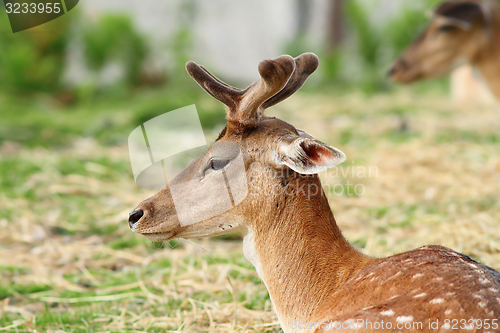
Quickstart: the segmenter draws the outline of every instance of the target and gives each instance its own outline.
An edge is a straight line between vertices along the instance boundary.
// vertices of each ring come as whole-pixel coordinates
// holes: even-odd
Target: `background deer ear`
[[[283,142],[279,150],[278,157],[280,163],[289,167],[296,172],[303,174],[315,174],[324,171],[345,161],[346,157],[344,153],[336,148],[327,145],[322,142],[311,137],[299,137],[290,142]]]
[[[484,25],[489,26],[491,19],[491,9],[490,9],[479,3],[471,2],[459,2],[451,1],[442,3],[435,11],[435,15],[447,18],[452,23],[458,27],[467,30],[471,29],[472,26],[476,20],[483,23]]]

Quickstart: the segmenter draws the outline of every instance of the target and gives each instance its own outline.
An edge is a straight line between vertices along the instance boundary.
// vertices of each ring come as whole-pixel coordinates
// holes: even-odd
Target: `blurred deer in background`
[[[439,332],[446,329],[446,320],[480,318],[489,323],[490,332],[498,332],[500,313],[500,273],[464,255],[440,246],[427,246],[382,259],[369,257],[356,250],[344,237],[338,227],[321,184],[318,173],[343,162],[346,156],[339,150],[315,139],[310,135],[277,118],[265,116],[265,110],[290,96],[300,88],[308,77],[318,67],[318,58],[309,52],[296,58],[285,56],[261,62],[259,66],[260,80],[243,90],[229,86],[212,75],[203,67],[191,62],[186,65],[188,72],[207,93],[226,105],[228,123],[217,140],[203,155],[194,161],[163,189],[138,205],[129,215],[129,228],[151,240],[164,241],[176,238],[194,238],[214,236],[236,231],[248,230],[243,242],[244,255],[253,265],[267,288],[284,332],[337,332],[340,326],[358,332],[379,332],[380,328],[369,328],[368,322],[386,323],[384,332],[397,332],[405,328],[404,332]],[[197,195],[197,187],[229,170],[234,162],[234,154],[227,154],[221,146],[230,143],[241,149],[249,192],[241,202],[225,212],[198,222],[186,225],[180,223],[171,192],[172,187],[189,180],[196,184],[185,188],[180,197],[188,198]],[[429,328],[429,323],[439,321],[439,329]]]
[[[473,67],[484,81],[493,95],[500,101],[500,3],[495,0],[458,0],[444,2],[435,9],[431,22],[424,32],[420,34],[401,56],[390,68],[388,74],[392,80],[402,83],[410,83],[418,80],[432,78],[446,75],[459,65],[466,63]],[[457,78],[470,77],[471,70],[465,67],[457,74]]]

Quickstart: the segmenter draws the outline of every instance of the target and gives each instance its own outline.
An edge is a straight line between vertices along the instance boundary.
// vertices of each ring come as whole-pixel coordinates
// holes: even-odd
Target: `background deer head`
[[[132,230],[156,241],[167,240],[176,237],[188,238],[218,235],[251,227],[259,221],[259,217],[275,215],[274,210],[285,207],[287,198],[294,191],[289,185],[291,177],[304,182],[311,182],[320,187],[317,173],[345,161],[345,156],[342,152],[319,141],[308,134],[279,119],[265,116],[264,112],[267,108],[280,102],[299,90],[307,78],[318,67],[318,58],[315,54],[307,53],[294,59],[289,56],[282,56],[276,59],[262,61],[259,65],[260,79],[246,89],[241,90],[226,84],[215,77],[204,68],[192,62],[188,62],[186,66],[187,71],[205,91],[225,105],[227,114],[227,125],[213,145],[200,157],[187,166],[168,186],[144,201],[130,214],[129,223]],[[222,173],[228,172],[235,161],[236,156],[242,156],[247,186],[246,196],[239,200],[231,199],[233,203],[232,207],[222,213],[203,219],[199,215],[210,211],[220,203],[215,192],[211,193],[211,186],[205,186],[216,178],[220,179]],[[176,211],[171,192],[172,187],[177,187],[177,198],[193,204],[192,213],[199,222],[190,224],[182,223]],[[201,203],[192,200],[193,197],[204,198]],[[316,195],[322,195],[322,190],[316,189]]]
[[[431,22],[428,26],[413,42],[401,56],[390,68],[388,74],[392,80],[402,83],[410,83],[416,80],[437,77],[447,74],[460,64],[468,62],[474,64],[480,61],[485,51],[493,42],[493,26],[498,20],[497,5],[494,1],[482,0],[460,0],[458,1],[447,1],[438,6],[433,13]]]

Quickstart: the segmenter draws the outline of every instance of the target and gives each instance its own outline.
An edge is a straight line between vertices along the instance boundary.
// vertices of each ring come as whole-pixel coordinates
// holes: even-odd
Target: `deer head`
[[[389,69],[388,74],[392,80],[401,83],[410,83],[417,80],[437,77],[447,74],[460,64],[468,62],[473,64],[481,60],[482,51],[491,44],[492,28],[496,6],[494,2],[486,0],[458,0],[441,3],[434,11],[431,22],[425,30],[420,34],[400,57]]]
[[[340,151],[317,140],[308,134],[281,120],[263,115],[265,110],[290,96],[301,88],[307,78],[318,66],[318,59],[316,55],[306,52],[295,59],[289,56],[282,56],[276,59],[262,61],[258,68],[260,79],[244,90],[230,86],[216,78],[203,67],[189,61],[186,66],[187,71],[205,91],[226,106],[227,124],[217,140],[203,155],[196,159],[156,194],[140,203],[129,217],[129,224],[132,231],[139,233],[152,240],[159,241],[175,238],[194,238],[217,235],[240,230],[255,226],[260,210],[270,202],[277,202],[271,207],[285,206],[287,179],[298,173],[302,175],[312,175],[343,162],[346,156]],[[247,189],[244,198],[232,199],[233,205],[227,210],[214,216],[200,217],[203,212],[213,212],[212,207],[219,205],[217,195],[211,192],[209,184],[229,172],[232,164],[236,163],[236,156],[241,156]],[[176,199],[193,203],[192,216],[197,216],[196,223],[184,223],[180,220],[170,191],[176,187]],[[193,202],[192,198],[199,198],[201,190],[202,203]]]

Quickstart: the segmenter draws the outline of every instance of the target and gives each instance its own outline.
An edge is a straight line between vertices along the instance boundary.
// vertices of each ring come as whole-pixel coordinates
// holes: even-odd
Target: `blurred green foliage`
[[[189,23],[193,17],[193,7],[187,2],[183,5],[181,25],[165,46],[172,55],[170,71],[174,74],[181,71],[178,76],[183,83],[160,85],[146,89],[142,88],[143,65],[149,54],[148,38],[137,31],[130,16],[123,14],[106,14],[93,23],[84,23],[67,15],[35,28],[13,34],[6,15],[0,15],[0,113],[0,147],[4,141],[16,142],[29,147],[58,147],[69,146],[78,138],[92,138],[104,145],[120,145],[126,143],[128,133],[145,121],[172,110],[196,103],[203,128],[209,130],[224,122],[225,113],[219,104],[211,100],[184,71],[184,64],[189,58],[193,41]],[[61,81],[65,64],[64,57],[70,38],[82,41],[85,63],[95,74],[88,80],[83,80],[68,91]],[[115,62],[125,70],[123,79],[105,86],[101,85],[95,78],[107,65]],[[75,103],[65,103],[58,98],[61,91],[77,99]],[[22,100],[20,93],[36,93]],[[8,94],[12,90],[19,94]]]
[[[13,34],[5,11],[0,14],[0,91],[23,93],[41,92],[55,94],[69,90],[62,82],[62,77],[68,64],[65,60],[70,40],[74,39],[83,41],[84,60],[89,69],[97,73],[110,63],[118,63],[124,70],[124,78],[113,83],[107,91],[119,90],[121,86],[137,86],[141,84],[143,65],[150,52],[146,36],[139,33],[134,25],[130,16],[123,14],[108,14],[103,16],[95,23],[81,23],[77,10],[40,26]],[[92,98],[101,87],[95,82],[85,82],[70,88],[75,90],[78,97],[83,99]],[[128,94],[128,89],[122,89],[122,95]]]
[[[133,85],[138,85],[143,63],[149,51],[145,37],[137,31],[133,24],[131,17],[123,14],[106,14],[94,24],[86,25],[83,32],[83,37],[86,63],[92,69],[98,71],[103,69],[105,65],[115,61],[123,65],[125,72],[125,79],[128,84]]]
[[[424,28],[429,23],[429,19],[422,10],[406,9],[399,15],[392,19],[390,23],[382,29],[381,33],[391,48],[393,55],[397,55],[404,51],[404,50]],[[430,8],[434,7],[432,3],[437,1],[427,0]]]
[[[184,0],[178,4],[176,11],[176,20],[175,25],[177,28],[173,33],[166,46],[169,52],[170,60],[169,66],[173,76],[182,81],[182,80],[191,79],[185,75],[185,65],[187,61],[192,60],[191,57],[195,40],[194,39],[192,27],[196,24],[195,20],[197,13],[197,5],[195,0]]]
[[[2,7],[0,15],[0,89],[11,92],[22,93],[37,91],[57,91],[61,86],[61,77],[64,70],[64,57],[70,34],[69,18],[64,16],[37,27],[13,34],[6,14]]]
[[[374,26],[371,22],[369,13],[358,1],[346,1],[346,14],[349,20],[350,26],[354,33],[357,43],[357,51],[362,60],[369,66],[376,66],[378,62],[378,52],[383,43],[383,38],[374,28]]]

